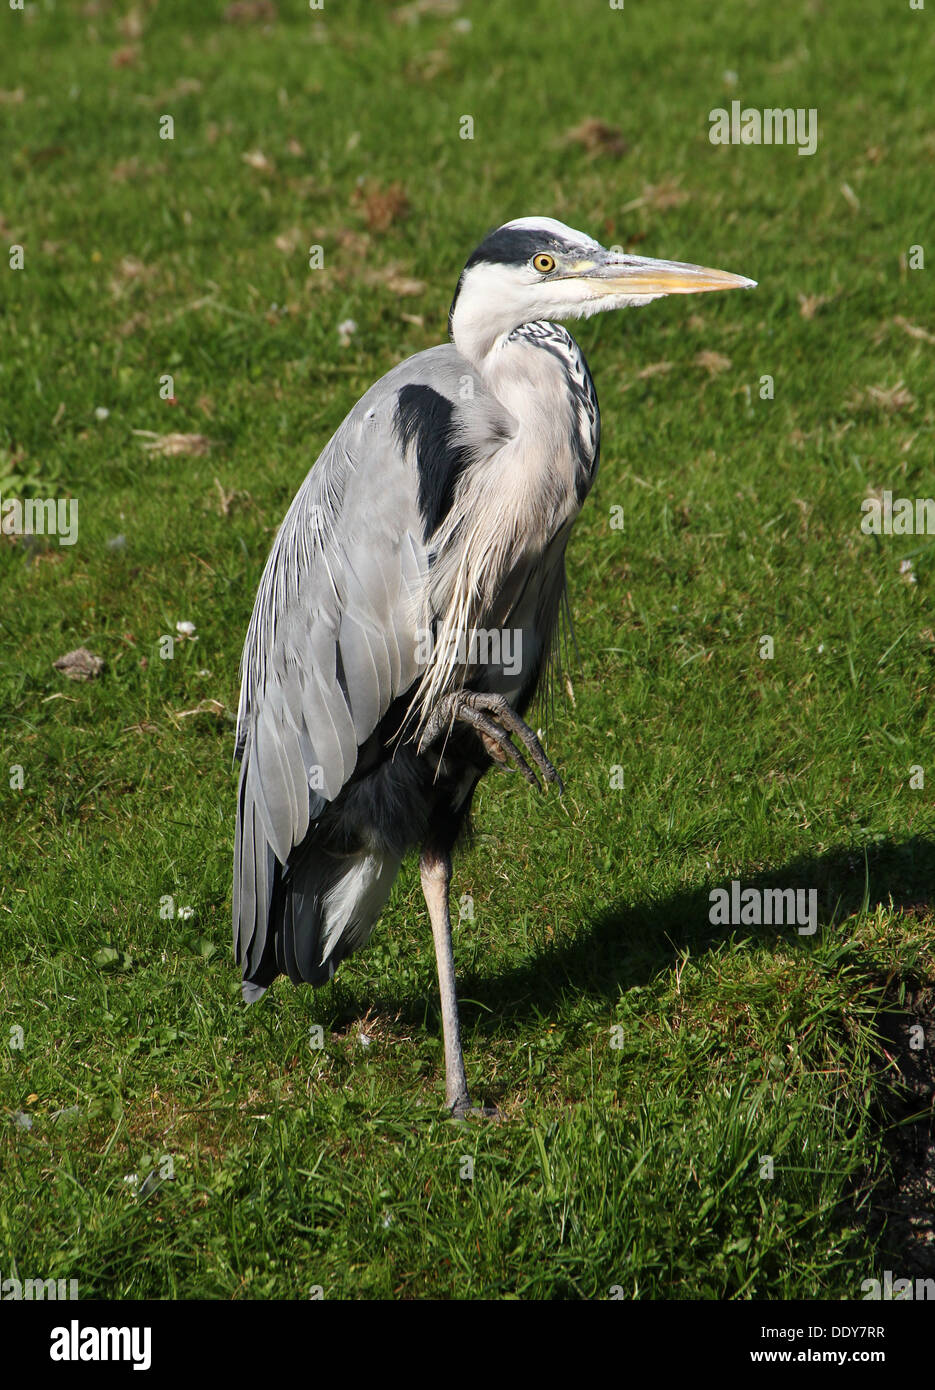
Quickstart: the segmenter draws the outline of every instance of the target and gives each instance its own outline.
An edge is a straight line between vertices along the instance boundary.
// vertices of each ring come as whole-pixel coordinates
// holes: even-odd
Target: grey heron
[[[596,474],[601,420],[592,379],[580,348],[558,321],[649,302],[661,296],[750,287],[753,280],[704,267],[620,253],[549,217],[522,217],[494,230],[470,256],[460,276],[449,316],[450,343],[420,352],[396,366],[366,392],[329,441],[297,493],[279,529],[260,582],[243,652],[236,752],[241,761],[234,854],[233,936],[246,1002],[257,1000],[278,974],[317,986],[331,979],[340,962],[367,942],[406,854],[419,849],[421,880],[434,938],[442,1013],[447,1107],[458,1117],[471,1109],[460,1038],[449,906],[452,849],[464,827],[477,782],[494,763],[513,767],[535,786],[561,782],[524,714],[552,666],[565,589],[564,557],[570,530]]]

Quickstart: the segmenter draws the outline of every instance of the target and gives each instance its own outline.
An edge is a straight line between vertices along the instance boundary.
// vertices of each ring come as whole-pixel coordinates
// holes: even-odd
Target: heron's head
[[[661,296],[753,287],[756,282],[741,276],[696,265],[642,257],[606,249],[589,236],[549,217],[525,217],[510,222],[493,231],[472,254],[462,272],[448,318],[454,344],[470,359],[479,362],[502,339],[523,323],[584,317],[607,310],[644,305]]]

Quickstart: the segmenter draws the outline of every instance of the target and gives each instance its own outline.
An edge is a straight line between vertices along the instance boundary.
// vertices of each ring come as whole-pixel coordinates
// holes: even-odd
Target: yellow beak
[[[572,277],[592,281],[600,295],[633,295],[662,296],[754,287],[758,282],[740,275],[692,264],[607,253],[607,258],[572,268]]]

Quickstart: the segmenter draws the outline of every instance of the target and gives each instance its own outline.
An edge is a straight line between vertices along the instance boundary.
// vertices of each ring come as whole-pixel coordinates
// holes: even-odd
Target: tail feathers
[[[320,985],[331,979],[341,960],[366,943],[388,897],[400,867],[401,857],[387,852],[363,851],[342,856],[323,850],[313,824],[303,844],[291,851],[284,867],[273,850],[262,804],[263,791],[253,765],[252,748],[244,749],[239,788],[234,852],[233,921],[234,954],[243,974],[243,996],[247,1003],[256,1002],[278,974],[286,974],[293,982]],[[309,818],[314,821],[324,804],[316,793],[309,792]]]
[[[311,846],[284,870],[275,862],[268,926],[260,959],[245,958],[243,993],[246,1003],[255,1002],[278,974],[286,974],[295,983],[323,984],[331,979],[342,960],[365,945],[388,898],[400,866],[398,857],[368,852],[338,857]]]

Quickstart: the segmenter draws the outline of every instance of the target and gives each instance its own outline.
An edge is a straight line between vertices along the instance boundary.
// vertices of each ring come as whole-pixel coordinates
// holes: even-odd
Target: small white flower
[[[899,572],[905,579],[907,583],[913,584],[917,582],[917,578],[913,572],[913,564],[911,559],[905,559],[900,562]]]
[[[99,421],[103,421],[109,418],[109,409],[105,407],[100,406],[95,408],[94,414],[96,419]]]
[[[179,919],[186,920],[193,916],[194,909],[190,906],[178,907],[177,915]]]
[[[384,1229],[387,1229],[392,1223],[394,1219],[392,1215],[388,1211],[384,1210],[382,1218],[382,1224]]]
[[[362,1047],[368,1047],[371,1045],[372,1041],[371,1037],[360,1031],[358,1038],[359,1042]]]
[[[341,346],[348,346],[352,336],[357,330],[358,324],[352,319],[345,319],[338,325],[337,329],[339,340]]]
[[[739,76],[737,72],[733,70],[725,70],[722,74],[722,79],[727,87],[735,87],[739,80]]]
[[[27,1113],[20,1111],[16,1111],[13,1116],[15,1124],[19,1127],[28,1130],[33,1129],[33,1118]]]
[[[184,638],[192,638],[196,630],[194,623],[186,620],[176,622],[176,631]]]
[[[823,653],[824,649],[824,644],[819,642],[817,649],[817,653],[819,654]]]

